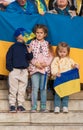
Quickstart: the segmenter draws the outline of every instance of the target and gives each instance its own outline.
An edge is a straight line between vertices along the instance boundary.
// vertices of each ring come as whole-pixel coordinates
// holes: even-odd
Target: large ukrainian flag
[[[60,74],[62,75],[60,77],[56,77],[56,79],[54,81],[54,89],[59,96],[61,97],[68,96],[72,94],[80,91],[80,82],[79,73],[78,69],[73,69],[68,71]]]
[[[78,64],[79,62],[80,68],[80,80],[82,84],[83,82],[83,64],[82,60],[83,56],[83,17],[79,17],[77,16],[73,18],[69,17],[70,16],[65,16],[53,14],[49,14],[47,13],[44,15],[43,16],[38,14],[39,15],[35,15],[29,16],[25,14],[19,14],[13,13],[1,12],[0,10],[0,74],[7,75],[8,75],[8,71],[6,69],[6,63],[5,59],[8,48],[12,45],[15,40],[14,35],[13,35],[16,29],[21,27],[26,29],[27,30],[24,37],[25,37],[26,41],[27,41],[33,38],[34,36],[32,32],[33,28],[36,24],[43,24],[47,26],[49,31],[48,34],[47,40],[51,43],[54,48],[55,50],[55,48],[59,42],[63,41],[68,43],[69,44],[71,48],[71,52],[70,57],[74,59]]]

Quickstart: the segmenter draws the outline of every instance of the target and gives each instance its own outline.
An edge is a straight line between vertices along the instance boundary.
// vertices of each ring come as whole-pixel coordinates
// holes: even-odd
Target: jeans
[[[41,100],[40,105],[41,109],[45,109],[46,107],[47,93],[46,91],[47,87],[47,77],[46,80],[45,88],[43,88],[44,84],[44,74],[42,74],[38,72],[36,73],[31,76],[32,86],[32,109],[37,109],[37,105],[38,91],[39,87],[40,89],[40,94]]]
[[[60,98],[60,96],[56,93],[55,92],[54,101],[54,107],[61,107],[59,106],[64,107],[68,107],[69,96],[64,96],[66,97]]]

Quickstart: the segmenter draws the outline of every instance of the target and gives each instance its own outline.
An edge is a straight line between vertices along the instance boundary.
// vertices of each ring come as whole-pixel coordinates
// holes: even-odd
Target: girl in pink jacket
[[[32,85],[32,105],[31,112],[36,112],[37,110],[37,102],[38,90],[40,87],[40,94],[41,98],[40,109],[41,112],[47,112],[46,107],[46,101],[47,97],[46,94],[47,82],[48,76],[50,73],[50,65],[53,58],[50,47],[49,43],[44,39],[47,35],[48,30],[47,30],[46,26],[42,25],[36,25],[34,29],[34,32],[36,36],[36,39],[34,40],[30,43],[30,47],[32,48],[33,56],[33,58],[30,64],[29,69],[31,77]]]

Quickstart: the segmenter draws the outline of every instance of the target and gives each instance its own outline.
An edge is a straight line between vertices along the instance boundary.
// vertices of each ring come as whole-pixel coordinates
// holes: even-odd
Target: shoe
[[[68,113],[68,107],[63,107],[63,113]]]
[[[36,113],[37,111],[37,106],[35,105],[31,107],[31,113]]]
[[[10,112],[14,113],[15,111],[16,113],[16,107],[14,106],[10,106]]]
[[[38,110],[35,109],[31,110],[31,113],[36,113],[37,111]]]
[[[41,109],[40,112],[44,113],[48,113],[49,111],[46,109]]]
[[[25,108],[22,106],[18,106],[17,109],[18,112],[26,112]]]
[[[60,111],[60,107],[56,107],[55,106],[54,113],[59,113]]]

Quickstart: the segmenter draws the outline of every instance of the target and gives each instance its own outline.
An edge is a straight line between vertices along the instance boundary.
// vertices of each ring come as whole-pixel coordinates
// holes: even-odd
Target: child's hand
[[[40,62],[39,64],[38,61],[35,65],[37,68],[42,69],[43,68]]]
[[[55,73],[57,74],[52,74],[52,77],[60,77],[62,75],[59,73]]]
[[[78,64],[75,64],[74,67],[75,68],[79,69],[80,68]]]
[[[56,76],[59,77],[62,75],[60,73],[56,73]]]
[[[28,45],[27,48],[27,50],[30,54],[32,52],[32,48]]]
[[[45,13],[46,12],[42,12],[41,15],[43,16]]]
[[[42,64],[41,62],[41,64],[43,68],[48,66],[47,65],[44,61]]]

